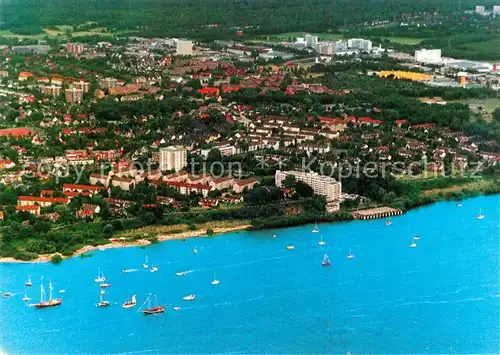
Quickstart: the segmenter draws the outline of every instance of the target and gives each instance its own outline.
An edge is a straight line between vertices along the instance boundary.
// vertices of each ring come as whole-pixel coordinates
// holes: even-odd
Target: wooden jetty
[[[403,213],[402,210],[390,207],[385,206],[381,207],[373,208],[369,209],[359,210],[352,212],[353,219],[359,219],[363,220],[383,218],[400,215]]]

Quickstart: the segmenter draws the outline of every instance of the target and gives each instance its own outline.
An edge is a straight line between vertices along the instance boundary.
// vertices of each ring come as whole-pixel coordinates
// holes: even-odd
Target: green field
[[[105,27],[99,27],[83,31],[74,30],[72,26],[62,25],[58,25],[57,29],[43,29],[44,33],[33,35],[21,35],[13,33],[7,30],[0,30],[0,37],[6,37],[26,39],[42,39],[47,36],[52,37],[65,37],[67,33],[71,33],[72,37],[89,36],[95,35],[104,36],[112,36],[114,32],[107,32]]]
[[[419,44],[421,43],[423,39],[419,38],[405,37],[383,37],[383,39],[388,40],[391,42],[400,44],[409,45],[414,45]]]

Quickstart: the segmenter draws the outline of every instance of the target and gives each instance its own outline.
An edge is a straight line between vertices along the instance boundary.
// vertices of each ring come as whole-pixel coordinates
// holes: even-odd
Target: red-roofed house
[[[29,78],[34,76],[34,74],[30,72],[23,71],[19,73],[18,80],[21,81],[27,80]]]
[[[27,136],[32,136],[36,134],[37,133],[33,130],[26,128],[9,128],[7,129],[0,129],[0,137],[3,136],[17,138]]]
[[[251,190],[258,182],[259,181],[255,178],[247,178],[249,179],[235,180],[234,179],[233,189],[235,193],[241,193],[245,191],[245,189],[247,190]]]

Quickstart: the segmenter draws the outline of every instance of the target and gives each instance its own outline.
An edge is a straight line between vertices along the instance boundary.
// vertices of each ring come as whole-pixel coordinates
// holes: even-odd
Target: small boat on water
[[[189,301],[195,300],[196,296],[195,294],[193,294],[183,297],[184,300]]]
[[[480,209],[479,212],[479,214],[475,217],[479,220],[481,220],[485,218],[485,217],[482,213],[482,209]]]
[[[132,300],[127,301],[122,304],[122,308],[131,308],[136,306],[136,295],[133,295],[131,299]]]
[[[64,293],[67,291],[63,289],[62,289],[58,291],[60,292],[58,293]]]
[[[145,261],[142,265],[142,266],[144,269],[148,269],[149,268],[148,261],[148,257],[146,254],[145,259]]]
[[[327,254],[325,254],[321,264],[323,267],[327,267],[330,266],[330,260]]]
[[[276,237],[276,234],[273,234],[273,239],[277,238]]]
[[[187,271],[183,271],[181,272],[177,272],[175,273],[177,277],[178,276],[183,276],[187,274],[189,272]]]
[[[198,254],[198,249],[195,247],[194,246],[193,252],[194,254]]]
[[[100,283],[105,282],[106,279],[102,273],[101,275],[100,267],[98,267],[98,271],[97,276],[94,280],[96,283]]]
[[[137,271],[137,269],[122,269],[122,271],[120,272],[124,273],[128,273]]]
[[[295,247],[293,244],[292,245],[288,245],[286,248],[289,250],[293,250]]]
[[[462,207],[463,206],[462,203],[458,203],[457,206],[458,207]]]
[[[13,296],[13,293],[9,292],[6,292],[2,294],[2,297],[6,298],[9,297]]]
[[[100,292],[100,301],[95,305],[100,308],[107,307],[110,305],[110,302],[106,300],[103,299],[105,292],[106,291],[102,290]]]
[[[21,299],[26,302],[30,300],[31,300],[31,298],[27,296],[26,292],[24,293],[24,297]]]
[[[326,243],[327,242],[323,241],[323,235],[321,235],[320,240],[318,243],[320,245],[325,245]]]
[[[316,233],[320,231],[319,230],[317,223],[315,223],[315,227],[313,228],[312,232]]]
[[[417,247],[417,243],[414,241],[408,246],[411,248],[416,248]]]
[[[157,299],[155,294],[155,301],[153,307],[151,307],[151,301],[149,296],[145,303],[147,302],[148,306],[147,308],[142,311],[144,315],[154,315],[162,313],[166,312],[165,311],[165,306],[162,305],[158,306],[157,303]]]
[[[389,219],[387,219],[385,223],[386,226],[390,226],[392,223],[393,222]]]
[[[350,249],[349,251],[349,254],[347,255],[347,259],[354,259],[355,257],[354,253],[353,255]]]
[[[420,240],[420,236],[417,235],[413,237],[413,240]]]
[[[151,272],[156,272],[160,269],[156,266],[153,266],[150,271]]]
[[[221,282],[220,281],[216,279],[216,274],[214,271],[214,276],[212,281],[211,282],[212,285],[217,285]]]
[[[45,301],[44,299],[45,291],[42,282],[40,286],[41,287],[40,296],[40,302],[35,304],[34,305],[35,308],[40,309],[45,308],[54,307],[58,306],[62,304],[62,300],[61,298],[53,299],[52,297],[52,293],[53,287],[51,281],[49,284],[49,300]]]
[[[174,309],[172,310],[178,311],[182,310],[180,309],[182,308],[177,306],[172,308]]]
[[[108,283],[102,283],[101,285],[100,283],[100,288],[106,288],[110,287],[110,284]]]
[[[26,282],[25,281],[25,286],[30,287],[32,286],[32,282],[30,277],[29,276]]]

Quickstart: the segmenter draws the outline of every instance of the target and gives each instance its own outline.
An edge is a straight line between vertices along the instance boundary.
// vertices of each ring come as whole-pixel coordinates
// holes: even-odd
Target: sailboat
[[[411,248],[416,248],[417,247],[417,243],[413,240],[413,242],[408,246]]]
[[[110,304],[110,302],[106,300],[103,299],[105,292],[106,291],[102,290],[100,292],[100,299],[99,303],[96,304],[96,306],[101,308],[104,307],[108,307]]]
[[[354,259],[355,257],[354,253],[353,255],[350,249],[349,250],[349,254],[347,255],[347,259]]]
[[[290,246],[289,244],[286,248],[289,250],[293,250],[295,247],[292,243]]]
[[[277,238],[276,237],[276,234],[273,234],[273,239]]]
[[[387,219],[385,223],[386,226],[390,226],[392,223],[393,222],[389,219]]]
[[[142,264],[142,267],[145,269],[149,268],[148,261],[148,257],[146,254],[145,259],[145,263]]]
[[[2,294],[2,297],[6,298],[9,297],[13,296],[14,294],[10,292],[6,292]]]
[[[136,306],[136,295],[133,295],[130,301],[127,301],[122,304],[122,308],[131,308]]]
[[[482,209],[480,209],[479,212],[479,214],[475,217],[479,220],[481,220],[485,218],[485,217],[482,213]]]
[[[25,281],[25,286],[30,287],[32,286],[32,282],[30,277],[28,275],[28,278],[26,282]]]
[[[32,299],[28,297],[25,291],[24,295],[25,296],[21,299],[26,302]]]
[[[100,268],[99,266],[98,268],[98,272],[97,277],[94,281],[98,283],[101,283],[105,281],[106,279],[102,273],[101,275]]]
[[[102,288],[102,289],[110,287],[110,284],[108,283],[102,283],[101,285],[100,283],[100,288]]]
[[[143,314],[146,315],[153,315],[163,313],[165,312],[165,306],[161,305],[162,306],[157,306],[157,299],[155,294],[155,300],[154,305],[155,306],[151,307],[151,301],[149,296],[148,299],[145,301],[148,303],[148,307],[147,308],[143,310]]]
[[[323,235],[321,235],[320,240],[318,243],[320,245],[324,245],[327,243],[323,241]]]
[[[194,246],[193,253],[196,254],[198,253],[198,249],[195,247]]]
[[[315,225],[315,226],[313,230],[311,231],[314,232],[316,232],[314,233],[319,232],[318,226],[316,222]]]
[[[325,254],[321,264],[322,264],[323,268],[324,267],[330,266],[330,260],[327,254]]]
[[[195,294],[193,294],[183,297],[184,300],[189,301],[195,300],[196,296]]]
[[[413,237],[413,240],[420,240],[420,236],[417,235]]]
[[[151,272],[156,272],[160,269],[156,266],[153,266],[150,271]]]
[[[213,285],[217,285],[221,282],[220,281],[216,279],[216,273],[214,272],[213,282],[212,280],[211,283]]]
[[[52,307],[58,306],[62,304],[62,298],[52,299],[52,293],[53,287],[51,282],[50,280],[49,289],[49,300],[45,301],[44,299],[45,291],[43,285],[43,283],[41,283],[40,288],[41,288],[40,295],[40,302],[33,305],[38,309]]]
[[[178,306],[176,306],[172,308],[174,309],[172,310],[179,311],[181,310],[181,307]]]

